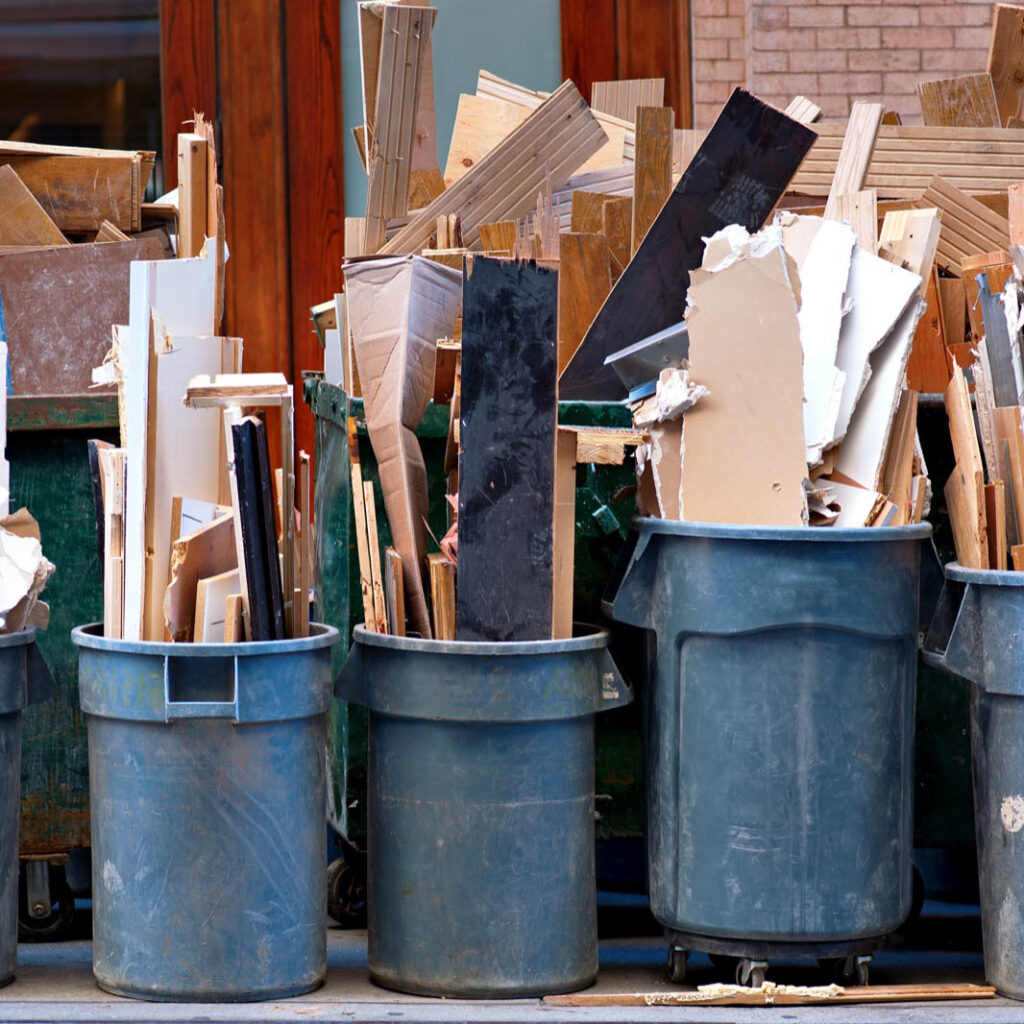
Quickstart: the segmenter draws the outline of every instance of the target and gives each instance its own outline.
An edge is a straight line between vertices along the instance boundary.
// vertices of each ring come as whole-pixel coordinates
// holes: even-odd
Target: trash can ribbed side
[[[326,969],[325,899],[326,885],[326,712],[330,699],[330,649],[338,634],[328,626],[311,627],[310,638],[234,645],[134,643],[100,638],[91,627],[74,631],[80,659],[80,687],[89,736],[93,863],[94,974],[102,989],[154,1001],[250,1001],[293,996],[319,987]]]
[[[0,635],[0,987],[14,980],[17,958],[19,881],[18,836],[20,797],[22,734],[22,712],[27,705],[52,699],[56,690],[54,680],[35,643],[36,631],[31,628],[17,633]]]
[[[595,980],[598,965],[594,847],[594,714],[631,698],[607,652],[607,633],[597,631],[571,640],[500,644],[427,641],[367,633],[360,627],[335,693],[369,708],[368,808],[369,966],[371,977],[386,987],[422,994],[478,998],[523,996],[580,989]]]
[[[717,941],[744,943],[836,944],[883,937],[902,923],[911,906],[912,776],[919,580],[922,543],[931,527],[856,530],[747,528],[637,519],[638,535],[610,608],[615,620],[650,629],[650,669],[645,708],[649,875],[652,912],[665,927],[689,937],[689,948],[723,951]]]
[[[970,722],[981,917],[986,979],[1003,995],[1024,1000],[1024,845],[1024,630],[1024,579],[1020,573],[966,569],[954,563],[946,566],[947,582],[927,639],[927,660],[971,682]]]

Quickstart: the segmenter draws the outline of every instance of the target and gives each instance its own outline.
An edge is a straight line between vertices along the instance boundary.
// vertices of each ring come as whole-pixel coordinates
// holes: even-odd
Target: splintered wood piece
[[[1006,496],[1004,482],[999,479],[985,486],[985,501],[989,564],[989,568],[1002,571],[1007,569]]]
[[[947,358],[941,306],[939,299],[939,277],[937,268],[933,266],[928,278],[927,290],[925,294],[926,310],[917,326],[907,367],[907,380],[909,387],[918,392],[938,394],[944,392],[949,382],[951,369]]]
[[[387,633],[388,629],[382,570],[380,556],[380,543],[377,525],[375,493],[372,481],[367,481],[363,483],[367,536],[368,542],[375,631],[379,633]]]
[[[991,74],[986,72],[917,83],[917,91],[924,125],[958,127],[1002,127]]]
[[[627,451],[645,442],[645,434],[641,430],[626,428],[615,428],[560,426],[558,431],[575,434],[576,440],[576,464],[611,465],[624,465]]]
[[[990,45],[986,67],[992,78],[998,110],[1002,124],[1009,126],[1010,120],[1020,120],[1024,115],[1022,111],[1024,83],[1024,9],[1016,5],[997,3],[994,7]]]
[[[26,186],[13,168],[8,165],[0,165],[0,246],[64,246],[70,244],[60,230]]]
[[[665,82],[664,78],[651,78],[592,82],[591,107],[596,110],[626,121],[635,121],[638,107],[660,107],[664,105]]]
[[[233,516],[227,514],[174,541],[170,558],[170,582],[165,589],[162,608],[167,634],[173,642],[191,642],[195,637],[195,626],[197,619],[197,586],[200,579],[218,576],[239,568]],[[240,585],[236,582],[229,592],[237,592]]]
[[[208,219],[207,213],[208,189],[207,177],[208,169],[207,141],[197,134],[180,133],[177,138],[177,165],[179,208],[177,242],[177,254],[179,258],[198,257],[205,242]]]
[[[357,423],[353,417],[349,417],[347,421],[351,475],[351,490],[355,515],[356,543],[364,619],[363,625],[367,630],[376,632],[376,616],[373,601],[373,586],[364,491],[358,445]]]
[[[768,217],[815,138],[814,131],[795,122],[743,90],[736,89],[701,146],[698,156],[689,164],[641,244],[608,297],[559,381],[562,400],[620,400],[624,389],[613,371],[604,365],[606,357],[675,323],[685,309],[690,272],[701,265],[705,239],[730,223],[738,223],[755,232]]]
[[[1010,245],[1024,245],[1024,183],[1013,183],[1008,188],[1008,220]]]
[[[867,189],[854,193],[847,193],[837,197],[835,207],[835,219],[848,222],[852,225],[857,235],[859,247],[874,255],[878,249],[878,226],[877,189]]]
[[[969,568],[987,568],[989,564],[985,506],[984,475],[980,451],[967,384],[962,371],[958,366],[954,366],[952,377],[944,395],[955,462],[954,470],[944,487],[959,564]]]
[[[570,429],[558,428],[556,444],[554,483],[553,550],[552,622],[551,639],[567,639],[572,637],[574,572],[577,435]]]
[[[683,417],[683,449],[680,518],[692,521],[763,525],[801,526],[805,523],[806,508],[803,481],[807,473],[802,406],[803,388],[803,353],[795,302],[787,268],[788,256],[780,243],[755,257],[748,249],[721,271],[694,270],[687,319],[690,371],[710,392]],[[756,333],[759,344],[752,349],[747,340]],[[743,479],[743,488],[736,489],[734,480]]]
[[[672,188],[672,134],[673,112],[669,107],[643,107],[637,110],[632,243],[632,251],[635,253],[663,206]]]
[[[611,276],[608,243],[602,234],[570,233],[561,234],[558,285],[558,371],[562,371],[575,351],[611,289]]]
[[[972,339],[976,342],[986,333],[979,293],[978,275],[983,272],[987,274],[990,292],[994,295],[999,295],[1003,292],[1006,282],[1013,274],[1013,265],[1006,251],[1002,250],[966,257],[961,264],[961,275],[966,298],[968,317]]]
[[[480,243],[483,250],[494,255],[512,255],[514,251],[516,242],[516,223],[513,219],[492,223],[479,225]]]
[[[121,449],[101,448],[96,452],[103,481],[103,584],[104,636],[111,638],[121,638],[123,634],[124,568],[125,452]]]
[[[233,642],[227,639],[227,604],[230,597],[238,594],[239,582],[239,574],[236,568],[210,577],[201,578],[197,581],[195,600],[195,618],[193,634],[194,643]]]
[[[105,220],[97,232],[93,242],[130,241],[130,236],[122,231],[109,221]]]
[[[555,189],[565,183],[571,173],[602,146],[606,139],[604,132],[571,81],[566,81],[534,110],[520,125],[443,193],[411,219],[380,251],[390,254],[417,251],[427,245],[438,215],[458,212],[461,217],[465,245],[475,247],[479,241],[479,225],[524,216],[533,206],[536,195],[549,182]]]
[[[443,554],[431,553],[428,557],[429,577],[433,617],[434,639],[451,641],[456,639],[456,602],[455,567]]]
[[[385,597],[389,632],[394,635],[405,636],[406,632],[402,556],[391,546],[385,548],[385,561],[384,565],[385,577]]]
[[[937,250],[937,259],[953,276],[960,276],[962,261],[969,256],[1005,249],[1009,244],[1009,221],[940,177],[931,181],[920,200],[914,204],[920,207],[935,207],[941,211],[941,226]]]
[[[241,594],[231,594],[226,598],[224,632],[224,643],[230,643],[244,642],[245,637],[243,600]]]
[[[856,101],[853,105],[829,194],[826,202],[825,215],[826,219],[835,219],[838,196],[858,192],[865,187],[865,179],[874,148],[884,109],[882,104]]]
[[[537,640],[550,638],[552,599],[552,539],[557,370],[556,334],[558,273],[537,264],[475,257],[466,272],[463,302],[459,485],[457,639],[462,640]]]
[[[602,205],[602,215],[600,233],[604,234],[608,244],[611,264],[611,272],[613,284],[620,277],[630,261],[631,253],[632,198],[624,197],[609,197]]]
[[[797,95],[783,111],[786,115],[802,124],[811,124],[817,121],[822,115],[822,108],[805,96]]]

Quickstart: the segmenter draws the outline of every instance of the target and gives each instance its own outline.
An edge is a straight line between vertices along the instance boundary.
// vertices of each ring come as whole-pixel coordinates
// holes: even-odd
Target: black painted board
[[[273,484],[273,473],[270,463],[265,421],[255,418],[254,427],[259,476],[262,533],[267,569],[267,584],[274,639],[285,639],[286,635],[280,560],[277,540],[278,532]]]
[[[762,227],[816,138],[816,133],[739,88],[735,90],[607,299],[560,378],[559,397],[563,400],[619,401],[627,392],[610,367],[604,365],[605,358],[683,319],[690,271],[701,266],[705,239],[729,224],[739,223],[752,232]]]
[[[461,388],[456,639],[474,641],[550,640],[551,622],[553,550],[554,457],[557,426],[557,272],[534,263],[475,256],[464,270]]]

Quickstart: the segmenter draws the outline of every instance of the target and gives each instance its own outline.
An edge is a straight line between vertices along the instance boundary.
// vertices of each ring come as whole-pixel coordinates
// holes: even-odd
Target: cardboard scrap
[[[56,567],[43,556],[38,525],[25,508],[0,520],[0,629],[4,632],[18,632],[26,627],[47,581]]]

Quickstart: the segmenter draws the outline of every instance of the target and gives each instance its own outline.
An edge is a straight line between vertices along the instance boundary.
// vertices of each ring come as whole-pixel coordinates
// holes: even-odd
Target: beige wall
[[[821,105],[826,118],[845,118],[854,99],[881,101],[901,114],[905,123],[920,122],[915,86],[920,81],[985,70],[993,5],[991,0],[901,0],[891,3],[863,0],[692,0],[692,20],[695,121],[698,126],[710,125],[733,86],[744,85],[769,102],[784,107],[795,94],[804,94]]]

